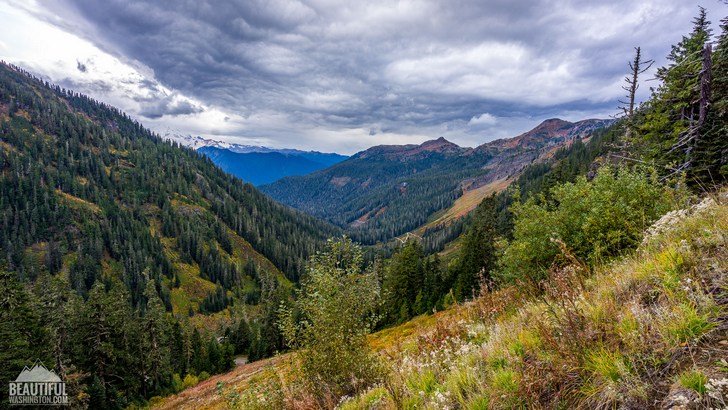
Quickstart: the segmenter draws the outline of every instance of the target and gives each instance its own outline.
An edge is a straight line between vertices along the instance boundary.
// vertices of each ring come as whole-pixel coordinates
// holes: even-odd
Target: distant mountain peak
[[[549,124],[566,124],[564,125],[572,124],[571,122],[558,118],[554,117],[556,118],[552,118],[544,120],[540,125]]]
[[[452,154],[459,154],[467,150],[455,144],[442,137],[435,139],[426,141],[418,145],[413,144],[399,145],[382,145],[374,146],[368,149],[355,154],[352,158],[366,158],[375,156],[396,157],[401,160],[405,160],[412,157],[420,157],[429,153]]]
[[[459,148],[459,146],[449,141],[443,137],[440,137],[434,140],[429,140],[424,142],[419,146],[422,147],[428,146],[426,147],[439,146],[437,147],[446,146],[455,147]]]
[[[443,137],[439,137],[438,139],[426,141],[417,148],[411,151],[410,153],[413,154],[424,151],[444,153],[461,152],[462,148],[456,144],[451,142],[447,140]]]
[[[283,148],[279,149],[256,145],[247,145],[209,139],[199,136],[186,135],[178,130],[168,128],[162,138],[196,150],[207,147],[223,149],[242,154],[253,153],[278,153],[286,156],[293,155],[297,156],[314,155],[335,155],[345,158],[347,157],[342,155],[333,153],[327,153],[316,151],[306,151],[288,148]]]
[[[615,120],[594,119],[590,119],[579,121],[575,123],[557,118],[552,118],[543,121],[533,129],[513,138],[495,140],[482,145],[478,148],[481,150],[489,148],[504,148],[506,149],[518,147],[527,148],[539,148],[546,145],[563,143],[564,141],[585,136],[595,129],[607,126]]]

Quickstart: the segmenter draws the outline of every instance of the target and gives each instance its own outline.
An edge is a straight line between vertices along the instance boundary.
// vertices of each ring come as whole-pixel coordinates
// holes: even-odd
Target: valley
[[[470,212],[488,195],[502,191],[529,165],[548,161],[558,149],[570,146],[574,141],[589,138],[593,132],[613,124],[613,120],[586,120],[574,123],[550,118],[532,130],[512,138],[489,142],[474,148],[460,147],[442,138],[425,142],[421,145],[393,146],[377,146],[361,152],[340,163],[309,175],[285,178],[259,188],[274,199],[342,227],[354,239],[368,245],[389,241],[408,232],[435,234]]]

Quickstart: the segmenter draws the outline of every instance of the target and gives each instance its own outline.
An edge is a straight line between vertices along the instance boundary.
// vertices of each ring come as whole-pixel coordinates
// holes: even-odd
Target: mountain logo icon
[[[42,362],[37,361],[30,370],[26,365],[14,382],[63,382],[55,372],[54,370],[49,370],[44,366]]]
[[[8,383],[8,401],[10,405],[17,405],[42,406],[46,405],[55,406],[63,406],[68,405],[68,396],[66,392],[66,385],[54,370],[50,370],[42,363],[38,359],[31,368],[25,366],[16,379]]]

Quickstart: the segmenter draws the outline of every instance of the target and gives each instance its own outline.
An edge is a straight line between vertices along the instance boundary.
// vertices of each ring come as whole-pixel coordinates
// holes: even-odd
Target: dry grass
[[[472,211],[488,196],[506,189],[514,179],[514,177],[496,180],[483,186],[470,190],[465,191],[449,208],[438,213],[436,218],[415,230],[414,233],[422,236],[427,229],[449,224],[458,219],[463,217]]]
[[[213,376],[191,388],[185,390],[176,395],[166,397],[153,408],[162,410],[169,409],[214,409],[226,407],[226,397],[218,393],[218,383],[222,383],[227,386],[235,386],[235,390],[245,390],[250,380],[254,380],[256,376],[265,375],[273,369],[280,366],[288,360],[290,360],[290,356],[284,355],[251,363],[238,367],[227,373]]]
[[[726,326],[723,306],[728,300],[724,293],[728,278],[728,208],[724,203],[691,216],[646,243],[634,255],[591,274],[576,262],[562,269],[553,269],[538,298],[523,287],[507,288],[482,296],[470,304],[452,310],[467,313],[451,320],[420,321],[395,329],[419,335],[413,343],[399,343],[396,349],[388,349],[392,370],[385,388],[387,395],[375,389],[379,401],[394,404],[396,408],[653,408],[671,400],[671,387],[679,382],[707,392],[707,386],[713,386],[713,399],[707,393],[693,396],[691,405],[699,407],[722,402],[728,389],[722,385],[717,356],[728,353]],[[363,395],[346,403],[346,409],[371,409]],[[429,334],[420,327],[430,325]]]

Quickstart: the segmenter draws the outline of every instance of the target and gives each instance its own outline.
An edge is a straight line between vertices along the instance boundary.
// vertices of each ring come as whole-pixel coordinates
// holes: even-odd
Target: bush
[[[280,328],[289,345],[298,349],[298,355],[301,361],[301,369],[313,392],[321,403],[346,394],[352,394],[376,379],[376,369],[374,356],[370,352],[366,337],[375,322],[373,313],[380,303],[380,289],[376,274],[362,270],[363,254],[361,248],[345,237],[337,241],[329,240],[327,251],[313,257],[293,309],[281,308]]]
[[[185,389],[196,385],[200,382],[199,381],[198,377],[197,377],[192,374],[187,374],[184,379],[183,381],[183,385]]]
[[[592,267],[621,254],[624,250],[634,248],[640,243],[643,231],[654,221],[681,202],[684,195],[659,183],[655,175],[624,168],[613,169],[604,166],[592,181],[580,176],[574,183],[567,183],[554,187],[550,192],[549,200],[542,196],[538,202],[533,197],[522,204],[514,204],[514,238],[505,248],[495,276],[502,282],[513,283],[524,279],[536,282],[546,279],[546,271],[555,261],[560,250],[554,239],[562,241],[576,256]]]

